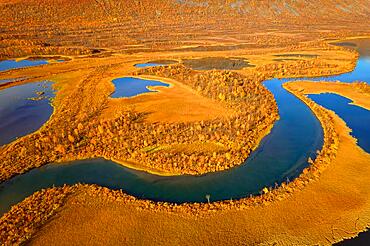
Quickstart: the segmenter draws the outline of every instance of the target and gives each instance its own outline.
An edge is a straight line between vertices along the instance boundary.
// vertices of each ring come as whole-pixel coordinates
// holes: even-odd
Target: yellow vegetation
[[[368,189],[370,182],[368,178],[370,156],[357,147],[355,141],[349,134],[349,130],[338,117],[313,103],[297,90],[289,89],[307,103],[319,118],[324,127],[325,141],[324,147],[315,161],[299,178],[288,184],[283,184],[280,188],[270,191],[266,187],[262,196],[238,200],[212,203],[179,205],[138,200],[121,192],[94,186],[76,186],[73,190],[75,195],[69,197],[63,210],[34,236],[30,243],[34,245],[47,244],[54,244],[62,240],[71,244],[78,242],[92,240],[103,244],[122,241],[133,243],[139,240],[144,243],[160,242],[165,237],[165,244],[172,244],[176,239],[178,243],[204,244],[204,240],[209,244],[220,243],[224,245],[248,243],[284,244],[288,243],[306,245],[335,243],[345,237],[350,237],[365,229],[369,224],[370,191]],[[13,208],[0,222],[3,231],[19,230],[8,238],[8,242],[22,242],[30,237],[38,226],[43,224],[45,220],[13,227],[11,221],[29,216],[30,213],[40,213],[39,217],[48,219],[49,210],[55,202],[50,202],[49,198],[44,198],[42,203],[31,210],[21,210],[38,198],[36,194]],[[142,226],[152,229],[143,235]],[[56,188],[48,189],[49,193],[59,192]],[[50,207],[38,210],[36,209],[45,205]],[[24,226],[31,228],[23,231]],[[140,220],[140,227],[136,222]],[[217,236],[222,232],[222,237]],[[66,191],[72,190],[66,187]]]

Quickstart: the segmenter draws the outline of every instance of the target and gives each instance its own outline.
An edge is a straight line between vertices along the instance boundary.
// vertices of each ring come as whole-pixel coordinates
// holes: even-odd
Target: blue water
[[[12,60],[6,60],[4,61],[0,61],[0,72],[9,70],[14,69],[26,67],[36,66],[48,64],[48,61],[46,60],[22,60],[18,61]]]
[[[33,132],[40,128],[49,118],[53,111],[53,108],[50,104],[50,100],[54,95],[50,82],[36,82],[16,86],[1,90],[0,91],[0,146],[9,143],[17,138]],[[44,91],[44,99],[36,101],[28,99],[31,98],[37,97],[36,91]]]
[[[352,134],[358,141],[358,145],[362,148],[367,152],[370,153],[370,111],[361,107],[349,104],[353,101],[346,98],[336,94],[328,93],[322,94],[314,94],[308,95],[312,100],[326,108],[334,111],[341,118],[345,121],[348,127],[352,129]]]
[[[0,185],[0,212],[7,211],[11,205],[17,203],[39,189],[66,184],[85,183],[96,184],[114,189],[122,189],[127,193],[137,197],[151,199],[156,201],[183,202],[206,202],[206,195],[210,195],[210,201],[240,198],[259,193],[262,188],[279,184],[283,181],[297,177],[306,166],[308,157],[314,158],[316,150],[322,149],[323,133],[319,122],[306,105],[294,96],[282,88],[282,84],[287,81],[291,81],[296,79],[272,79],[263,83],[274,95],[279,109],[280,119],[275,124],[270,134],[263,139],[258,147],[245,162],[243,165],[225,171],[198,176],[190,176],[186,175],[165,177],[150,174],[145,172],[133,170],[119,165],[111,161],[100,159],[86,160],[63,164],[50,164],[15,177],[5,182]],[[355,71],[342,76],[348,83],[357,80],[368,81],[366,72],[367,60],[361,58],[357,65],[360,69],[356,67]],[[133,83],[134,89],[130,94],[125,94],[129,88],[128,84],[123,85],[123,91],[117,92],[119,97],[136,95],[149,84],[144,83],[139,90],[137,84]],[[325,77],[325,80],[338,80],[338,76]],[[121,83],[115,83],[116,88]]]
[[[111,161],[100,159],[77,161],[67,164],[50,164],[15,177],[0,185],[0,211],[8,211],[10,204],[15,204],[36,191],[44,188],[66,184],[85,183],[96,184],[114,189],[122,189],[126,192],[139,198],[145,198],[157,201],[167,201],[180,203],[185,202],[206,202],[205,196],[209,193],[211,201],[242,198],[254,194],[258,194],[265,187],[273,186],[287,180],[297,177],[306,166],[308,157],[314,158],[316,150],[322,149],[323,132],[319,122],[305,104],[281,87],[282,81],[275,79],[265,82],[265,86],[274,94],[279,108],[280,118],[275,124],[270,134],[263,139],[258,147],[245,162],[244,164],[226,171],[212,173],[200,176],[191,176],[187,175],[164,177],[130,169],[119,165]]]
[[[168,65],[177,63],[177,61],[173,60],[159,60],[155,61],[151,61],[146,63],[139,63],[134,65],[135,67],[140,68],[154,67],[161,66],[166,66]]]
[[[351,239],[347,239],[336,244],[333,245],[336,246],[368,246],[370,241],[370,232],[369,230],[365,232],[361,232],[357,237]]]
[[[148,80],[130,77],[122,77],[124,78],[119,78],[112,81],[115,86],[115,90],[113,94],[110,96],[113,98],[132,97],[143,93],[155,92],[157,91],[153,90],[148,89],[148,86],[160,86],[169,87],[169,84],[164,83],[160,81],[152,80]]]
[[[53,111],[53,109],[50,103],[50,98],[54,97],[54,91],[52,90],[50,82],[35,82],[22,85],[18,85],[6,89],[0,90],[0,146],[9,143],[18,138],[33,132],[40,128],[49,118]],[[0,61],[0,72],[19,68],[43,65],[48,64],[48,60],[22,60],[18,61],[12,60],[7,60],[3,61]],[[28,99],[37,97],[36,91],[44,91],[43,100],[30,100]],[[4,79],[0,80],[0,85],[18,80],[23,78],[18,78],[14,79]],[[61,59],[58,59],[57,62],[65,62]]]
[[[369,83],[370,83],[370,56],[366,56],[364,57],[360,57],[354,70],[348,73],[332,76],[320,77],[308,78],[306,77],[302,78],[298,78],[282,79],[287,82],[292,81],[306,80],[313,81],[337,81],[346,83],[350,83],[358,81]]]
[[[145,63],[135,64],[135,67],[141,68],[152,67],[160,66],[164,66],[164,64],[157,63],[153,63],[147,62],[149,63]]]

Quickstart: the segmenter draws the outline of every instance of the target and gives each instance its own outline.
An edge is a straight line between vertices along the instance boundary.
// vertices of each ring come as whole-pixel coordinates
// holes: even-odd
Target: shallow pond
[[[135,67],[141,68],[152,67],[160,66],[164,66],[164,64],[154,63],[147,62],[149,63],[145,63],[135,64]]]
[[[211,70],[215,69],[220,70],[237,70],[248,67],[254,67],[254,65],[250,64],[249,61],[243,58],[239,58],[237,57],[233,58],[215,57],[204,57],[206,58],[194,59],[184,59],[183,61],[184,65],[194,70]]]
[[[50,99],[55,95],[50,82],[35,82],[16,86],[1,90],[0,91],[0,145],[9,143],[17,138],[33,132],[40,128],[49,118],[53,112],[53,108],[50,103]]]
[[[177,63],[177,61],[173,60],[158,60],[156,61],[152,61],[145,63],[141,63],[135,64],[135,67],[142,68],[150,67],[163,66],[169,65]]]
[[[320,55],[312,54],[307,54],[301,53],[303,54],[298,53],[296,54],[286,53],[288,54],[278,54],[273,56],[278,57],[289,57],[304,58],[316,58]]]
[[[114,98],[131,97],[139,95],[145,93],[152,93],[157,91],[150,89],[147,87],[154,86],[160,86],[169,87],[169,84],[154,80],[149,80],[137,78],[129,77],[122,77],[124,78],[119,78],[115,79],[112,81],[115,86],[115,90],[111,97]]]
[[[4,61],[0,61],[0,72],[9,70],[14,69],[26,67],[36,66],[48,64],[49,62],[46,60],[22,60],[18,61],[14,60],[6,60]]]
[[[355,137],[358,141],[358,145],[362,148],[367,152],[370,153],[370,111],[361,107],[354,105],[349,104],[353,101],[346,98],[336,94],[328,93],[323,94],[311,94],[307,96],[312,99],[312,100],[326,108],[332,110],[341,118],[345,121],[348,127],[352,129],[351,135]]]

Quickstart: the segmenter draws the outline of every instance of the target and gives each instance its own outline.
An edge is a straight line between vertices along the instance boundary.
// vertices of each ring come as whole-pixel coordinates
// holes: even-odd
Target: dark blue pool
[[[115,79],[112,81],[115,86],[115,90],[113,94],[110,96],[113,98],[132,97],[140,94],[156,92],[155,90],[152,90],[147,87],[154,86],[160,86],[169,87],[169,84],[154,80],[149,80],[131,77],[122,77],[124,78],[119,78]]]
[[[361,107],[354,105],[349,104],[353,101],[346,98],[336,94],[328,93],[322,94],[312,94],[307,96],[317,103],[328,109],[332,110],[340,117],[345,121],[348,127],[352,129],[351,135],[355,137],[358,141],[358,145],[370,154],[370,111]]]
[[[40,128],[49,118],[53,112],[53,108],[50,103],[50,99],[54,96],[54,92],[51,86],[52,83],[45,81],[43,82],[37,82],[20,85],[1,90],[0,91],[0,146],[9,143],[17,138],[33,132]]]
[[[48,61],[46,60],[22,60],[18,61],[14,60],[6,60],[4,61],[0,61],[0,72],[9,70],[14,69],[26,67],[36,66],[48,64]]]

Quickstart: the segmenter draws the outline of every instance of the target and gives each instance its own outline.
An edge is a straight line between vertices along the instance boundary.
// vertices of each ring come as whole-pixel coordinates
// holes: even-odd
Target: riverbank
[[[21,213],[19,207],[27,208],[29,202],[33,203],[32,198],[17,205],[0,222],[4,231],[12,228],[20,230],[18,236],[10,238],[17,240],[32,238],[31,245],[64,243],[71,244],[82,241],[107,243],[122,242],[133,243],[139,239],[144,243],[177,243],[190,242],[195,245],[221,243],[226,245],[246,242],[284,245],[288,243],[309,245],[318,244],[330,244],[355,235],[369,226],[370,208],[370,191],[366,188],[370,185],[367,174],[370,170],[368,164],[370,156],[356,146],[356,142],[350,135],[345,123],[334,114],[307,101],[315,113],[322,112],[330,118],[325,124],[333,123],[328,129],[333,129],[332,136],[338,136],[337,145],[329,144],[321,151],[321,157],[295,181],[258,197],[214,203],[176,205],[167,203],[158,203],[136,199],[121,192],[93,186],[76,186],[72,195],[68,197],[64,206],[60,209],[56,206],[57,215],[38,231],[38,227],[46,221],[52,213],[46,214],[36,209],[23,209]],[[22,226],[8,228],[16,218],[24,224],[29,220],[21,219],[29,213],[41,213],[46,217],[41,224],[32,220],[28,222],[32,230],[22,231]],[[315,181],[302,179],[304,176],[315,177]],[[48,189],[48,193],[54,190],[60,192],[59,188]],[[328,149],[335,151],[335,155],[327,153]],[[45,201],[41,204],[54,205]],[[68,193],[71,189],[63,188]],[[32,196],[37,199],[40,195]],[[222,232],[223,237],[218,236]],[[298,91],[293,92],[298,95]]]
[[[124,59],[118,58],[110,63],[106,59],[100,66],[84,71],[77,70],[70,72],[62,73],[64,67],[58,64],[62,74],[58,73],[50,79],[56,81],[57,94],[54,101],[55,111],[52,118],[39,132],[25,137],[1,149],[1,180],[5,180],[15,175],[51,162],[59,162],[99,157],[139,163],[149,170],[160,172],[188,174],[196,175],[223,170],[239,165],[246,159],[258,142],[278,117],[277,108],[272,95],[258,81],[251,83],[242,76],[226,72],[205,72],[212,75],[201,79],[204,87],[213,78],[218,77],[224,84],[222,97],[210,97],[197,92],[193,87],[178,82],[171,88],[161,88],[161,92],[138,96],[131,99],[112,99],[108,96],[115,90],[111,80],[127,68],[126,74],[132,75],[132,71],[138,71],[131,62],[123,63]],[[191,151],[185,155],[182,146],[198,141],[205,148],[185,148]],[[211,152],[210,145],[219,145],[224,147]],[[194,73],[194,76],[201,77],[203,73]],[[41,70],[35,67],[34,74]],[[156,151],[145,151],[148,149],[156,149]],[[67,82],[72,79],[75,84]],[[171,146],[168,148],[161,148],[161,146]],[[196,109],[196,105],[203,106]],[[17,165],[10,164],[16,161]],[[20,70],[13,73],[19,74]],[[118,102],[119,108],[115,107]]]
[[[144,120],[149,123],[169,123],[196,122],[210,120],[218,118],[227,120],[227,119],[237,115],[237,112],[214,100],[196,94],[196,91],[180,82],[170,78],[145,75],[138,76],[130,76],[137,79],[154,80],[158,81],[171,85],[168,87],[161,86],[152,88],[159,93],[142,93],[133,97],[125,98],[110,98],[108,102],[108,107],[102,113],[101,119],[110,119],[114,118],[114,115],[120,112],[124,112],[129,107],[135,108],[136,112],[148,113]]]
[[[42,68],[38,67],[9,71],[1,76],[13,78],[26,77],[55,81],[56,97],[53,103],[55,111],[53,115],[40,131],[20,139],[1,149],[0,180],[5,180],[15,175],[51,162],[61,162],[102,156],[108,159],[135,161],[151,170],[176,174],[199,174],[224,170],[240,164],[247,158],[278,117],[273,97],[260,83],[265,79],[273,77],[291,77],[336,74],[351,71],[355,66],[358,53],[319,42],[315,44],[299,44],[294,50],[304,47],[304,51],[292,53],[316,55],[314,56],[302,55],[302,60],[279,63],[273,62],[278,54],[287,55],[292,51],[291,47],[278,50],[266,49],[267,55],[255,55],[263,51],[217,51],[217,56],[231,56],[238,52],[244,57],[247,52],[251,52],[250,61],[257,67],[240,70],[241,75],[225,71],[208,71],[197,73],[179,64],[173,66],[140,70],[133,66],[140,60],[151,60],[155,54],[136,56],[118,55],[100,58],[77,58],[67,62],[49,65]],[[173,88],[161,88],[161,92],[144,95],[129,100],[108,98],[114,90],[112,81],[115,77],[139,75],[144,76],[157,71],[163,81],[177,83]],[[220,144],[226,147],[224,151],[199,151],[193,155],[179,151],[175,146],[180,146],[189,140],[193,142],[202,142],[208,144]],[[191,56],[209,57],[216,52],[191,52]],[[188,57],[190,55],[182,52],[176,54],[168,52],[162,55],[168,55],[172,58]],[[170,143],[174,145],[164,151],[146,152],[147,148],[159,150]],[[197,114],[191,114],[196,104],[205,106]],[[139,132],[132,137],[132,131]]]
[[[127,213],[132,209],[141,211],[158,222],[149,222],[152,223],[169,223],[170,227],[169,232],[173,232],[177,236],[174,221],[178,221],[178,215],[182,218],[186,218],[185,221],[179,221],[180,226],[189,227],[193,229],[188,233],[189,240],[196,240],[198,234],[207,239],[211,242],[213,238],[217,238],[217,234],[211,233],[210,238],[202,232],[197,234],[196,230],[203,230],[208,231],[208,228],[215,228],[215,233],[227,230],[223,227],[228,223],[222,225],[217,222],[222,221],[236,221],[231,223],[235,228],[235,232],[239,232],[237,228],[248,228],[253,225],[246,223],[250,218],[254,221],[258,221],[258,219],[267,215],[267,220],[263,219],[264,224],[256,224],[256,228],[251,230],[258,236],[252,237],[245,231],[241,231],[240,236],[229,234],[226,238],[230,239],[237,238],[236,242],[243,237],[255,242],[266,241],[284,240],[284,235],[276,234],[284,227],[288,226],[289,231],[285,235],[294,235],[295,240],[308,240],[303,242],[316,242],[318,237],[322,241],[320,230],[314,231],[314,238],[305,238],[304,227],[312,227],[315,220],[311,219],[307,221],[296,221],[297,217],[293,211],[307,202],[299,212],[303,215],[299,217],[304,218],[303,214],[308,214],[310,218],[314,218],[318,218],[322,221],[326,221],[335,225],[342,225],[334,219],[334,213],[328,212],[329,220],[324,219],[321,211],[317,211],[316,204],[312,202],[317,200],[316,196],[323,195],[320,202],[322,206],[321,209],[327,209],[325,206],[326,201],[331,210],[336,205],[328,198],[326,193],[321,193],[328,187],[324,186],[301,198],[296,201],[296,196],[300,197],[302,193],[317,182],[322,182],[322,175],[327,173],[326,169],[331,161],[337,154],[339,139],[334,130],[333,119],[325,110],[321,110],[312,103],[308,102],[307,103],[323,124],[325,139],[325,144],[323,149],[319,154],[314,164],[304,171],[299,178],[288,184],[283,184],[278,190],[268,186],[260,192],[265,195],[256,197],[242,199],[237,201],[227,201],[214,203],[192,204],[177,205],[168,203],[157,203],[149,201],[141,201],[117,191],[111,191],[107,189],[95,188],[91,186],[85,189],[91,190],[92,200],[87,196],[83,197],[77,196],[79,193],[72,193],[81,199],[77,204],[84,204],[84,209],[81,213],[87,215],[90,208],[93,214],[98,213],[96,217],[98,221],[104,219],[99,216],[101,206],[108,206],[112,202],[129,202],[129,207],[118,208],[123,204],[116,203],[115,211],[106,210],[112,212],[112,217],[106,217],[115,221],[113,215],[122,219],[134,222],[139,219],[140,214],[134,213],[133,217],[118,216],[120,212]],[[112,127],[116,127],[115,123],[109,123],[102,121],[105,118],[99,118],[107,102],[101,94],[98,94],[101,101],[94,100],[90,102],[92,98],[91,94],[86,94],[88,97],[86,101],[78,101],[81,97],[81,93],[85,93],[93,91],[101,93],[108,97],[112,91],[112,89],[110,81],[112,77],[117,77],[117,73],[107,69],[120,67],[122,69],[129,68],[134,63],[128,63],[124,66],[118,62],[120,59],[113,65],[105,65],[95,70],[92,68],[84,73],[84,78],[80,80],[81,72],[77,71],[62,76],[58,74],[59,85],[58,85],[59,91],[67,90],[68,98],[56,98],[56,105],[61,104],[56,110],[61,110],[65,113],[71,114],[75,113],[78,118],[85,118],[79,113],[92,113],[88,115],[96,116],[93,112],[101,112],[97,114],[99,119],[96,121],[91,120],[92,125],[102,125],[92,132],[89,125],[80,123],[66,122],[65,126],[69,126],[69,130],[59,133],[69,140],[69,145],[72,138],[68,136],[69,132],[74,139],[77,131],[78,135],[88,130],[93,135],[98,136],[106,131],[107,134],[114,136]],[[18,236],[11,233],[3,234],[6,235],[13,235],[8,240],[22,241],[26,240],[55,212],[61,211],[56,208],[51,210],[52,212],[46,214],[42,211],[25,209],[19,210],[22,205],[26,207],[35,202],[32,197],[27,202],[18,204],[8,214],[4,216],[1,222],[4,231],[17,230]],[[298,76],[297,69],[304,74],[308,73],[313,76],[311,68],[321,63],[321,68],[317,70],[319,74],[328,74],[332,72],[338,73],[347,71],[353,68],[354,61],[352,60],[354,56],[350,56],[350,58],[336,66],[327,64],[320,60],[287,64],[279,66],[271,65],[261,66],[257,68],[259,79],[263,80],[264,76],[283,75],[289,76],[293,74]],[[140,114],[134,113],[119,116],[117,126],[125,125],[127,120],[140,120]],[[340,194],[329,194],[342,204],[341,195],[345,197],[351,197],[344,191]],[[217,210],[217,218],[213,218],[210,224],[204,221],[203,217],[207,218]],[[24,221],[28,229],[24,230],[23,222],[17,225],[17,229],[13,227],[12,220]],[[34,220],[28,214],[39,215],[43,218],[42,221]],[[57,150],[58,156],[62,156],[65,150],[59,146]],[[253,71],[242,70],[247,75],[255,76]],[[287,218],[283,224],[277,224],[272,221],[282,222],[279,218]],[[48,140],[43,138],[43,141],[54,141],[52,132]],[[65,208],[76,206],[74,201],[70,206],[68,200]],[[71,155],[65,155],[64,158],[76,158],[73,152]],[[302,228],[297,233],[290,227],[292,227]],[[364,165],[368,160],[364,161],[360,159],[359,164]],[[77,113],[73,108],[78,105],[80,109]],[[225,214],[233,213],[233,216],[221,217]],[[158,214],[162,214],[164,220],[157,218]],[[275,207],[271,210],[262,208],[271,206]],[[39,207],[45,206],[45,200],[39,200],[43,205]],[[110,147],[109,143],[103,141],[102,144]],[[324,226],[325,233],[329,233],[329,229]],[[330,191],[335,189],[327,183]],[[25,215],[28,219],[18,220]],[[72,79],[76,84],[67,83]],[[347,53],[339,50],[340,54],[344,55]],[[80,150],[78,145],[72,150]],[[162,224],[157,227],[165,230]],[[262,234],[261,230],[266,231],[267,235]],[[104,156],[103,152],[96,155],[98,156]],[[46,191],[53,193],[53,188]],[[76,156],[82,160],[83,155]],[[89,193],[85,190],[81,190],[82,193]],[[247,211],[255,211],[250,213],[243,214]],[[70,133],[71,125],[74,133]],[[174,237],[166,234],[169,239]],[[90,230],[87,228],[81,228],[81,230]],[[95,229],[100,226],[92,225]],[[104,107],[97,107],[101,103]],[[54,206],[50,201],[46,203]],[[89,224],[95,222],[87,220]],[[95,150],[89,146],[90,151]],[[333,211],[340,212],[338,208]],[[117,230],[119,226],[114,223]],[[125,238],[117,236],[120,240]],[[351,161],[356,162],[354,159],[345,161]],[[271,223],[271,228],[266,224]],[[244,211],[242,214],[237,211]],[[297,96],[299,92],[294,92]],[[299,98],[305,100],[303,96]],[[70,102],[74,104],[72,108]],[[314,209],[314,213],[309,212]],[[340,239],[334,238],[332,241]],[[131,205],[131,201],[136,201],[132,204]],[[131,71],[137,71],[132,68]],[[97,111],[88,111],[92,109]],[[286,203],[283,201],[292,201]],[[73,216],[72,213],[67,216]],[[115,238],[115,235],[109,238]],[[73,97],[76,101],[71,100]],[[282,213],[278,212],[283,209]],[[131,236],[135,237],[136,233]],[[336,180],[340,180],[338,176]],[[195,219],[196,223],[192,223]],[[142,224],[146,226],[150,224]],[[292,234],[289,230],[293,230]],[[283,217],[276,217],[278,215]],[[99,236],[98,231],[96,235]]]
[[[290,87],[300,91],[305,94],[333,93],[338,94],[349,99],[353,101],[351,104],[370,110],[370,86],[365,83],[354,83],[332,82],[316,82],[302,81],[298,81],[293,83],[289,83]]]
[[[30,83],[15,87],[9,88],[5,91],[0,93],[0,146],[8,144],[24,136],[38,132],[40,128],[48,122],[54,113],[54,108],[51,102],[54,98],[55,92],[53,88],[53,84],[48,81],[42,81],[38,82]]]

